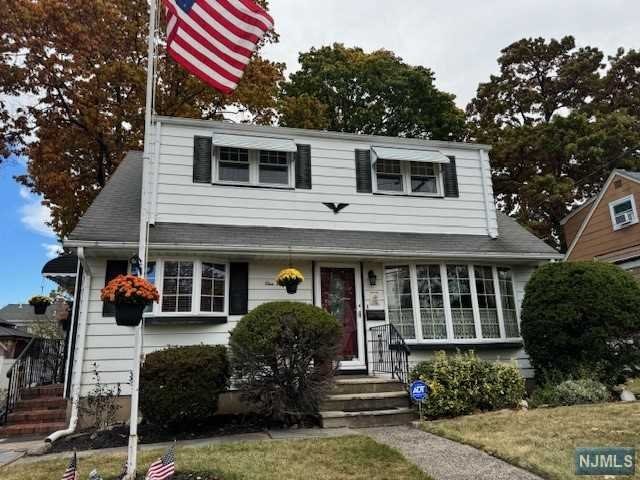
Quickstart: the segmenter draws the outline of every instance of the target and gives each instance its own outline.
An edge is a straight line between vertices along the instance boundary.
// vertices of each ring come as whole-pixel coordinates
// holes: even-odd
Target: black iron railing
[[[409,367],[408,358],[410,352],[402,336],[396,328],[391,324],[386,324],[370,328],[371,362],[373,373],[391,374],[392,378],[397,379],[403,383],[407,384],[409,379]]]
[[[61,383],[64,379],[64,350],[65,344],[64,340],[33,338],[12,365],[7,374],[9,382],[5,401],[0,406],[0,425],[6,423],[8,414],[12,412],[20,398],[22,392],[26,389],[31,387]]]

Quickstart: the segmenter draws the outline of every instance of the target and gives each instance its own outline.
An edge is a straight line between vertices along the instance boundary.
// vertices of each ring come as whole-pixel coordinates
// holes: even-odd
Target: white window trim
[[[637,224],[639,220],[635,201],[634,196],[635,195],[631,194],[624,197],[615,200],[609,203],[609,210],[612,224],[614,231],[620,230],[631,226]],[[621,225],[616,224],[615,217],[614,208],[619,205],[628,201],[631,203],[632,211],[634,217],[633,221],[627,224]]]
[[[520,332],[520,309],[516,292],[515,274],[513,269],[510,265],[461,262],[454,261],[445,263],[426,261],[420,262],[393,262],[383,263],[383,287],[385,299],[385,320],[389,324],[388,297],[385,275],[386,267],[409,266],[414,319],[415,339],[404,339],[408,345],[438,345],[457,344],[510,343],[522,341],[522,337],[506,337],[506,332],[502,308],[500,284],[497,271],[498,268],[506,268],[510,270],[512,275],[513,291],[518,326]],[[439,265],[441,275],[447,335],[447,339],[424,339],[422,335],[422,323],[420,314],[419,297],[417,281],[417,265]],[[476,338],[470,339],[454,339],[451,305],[447,274],[447,265],[466,265],[469,271]],[[486,266],[491,267],[494,285],[494,294],[496,298],[496,307],[498,311],[500,338],[483,338],[480,317],[475,278],[474,266]]]
[[[259,182],[259,166],[260,164],[259,157],[261,149],[248,149],[249,182],[223,180],[219,179],[220,146],[213,147],[212,169],[213,174],[212,176],[214,184],[226,185],[245,186],[263,187],[279,189],[291,189],[295,187],[295,166],[294,155],[290,152],[286,152],[288,161],[288,184],[266,183]],[[235,147],[227,147],[230,148],[237,148]]]
[[[373,150],[372,155],[371,169],[372,171],[372,192],[376,194],[391,195],[397,195],[444,198],[444,187],[442,167],[440,163],[432,163],[437,179],[437,187],[438,191],[433,193],[429,192],[413,192],[411,188],[411,161],[393,160],[400,162],[401,169],[402,183],[403,191],[378,190],[377,168],[377,160],[386,160],[383,158],[378,158]]]
[[[210,317],[227,317],[229,310],[230,274],[230,263],[227,261],[211,258],[175,257],[166,257],[160,259],[152,258],[148,261],[155,262],[156,274],[156,281],[155,285],[158,290],[160,297],[159,303],[154,302],[152,311],[144,314],[145,317],[152,317],[156,316],[165,317],[191,317],[195,316]],[[167,312],[162,310],[162,306],[164,275],[164,264],[168,261],[193,262],[194,266],[193,273],[193,281],[191,311],[185,312]],[[200,304],[201,283],[202,275],[202,262],[207,263],[215,263],[225,265],[225,288],[224,311],[218,312],[200,311]]]

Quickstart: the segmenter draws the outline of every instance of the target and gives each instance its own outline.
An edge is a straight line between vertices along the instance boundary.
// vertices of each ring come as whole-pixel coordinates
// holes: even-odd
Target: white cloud
[[[20,197],[26,200],[29,200],[32,195],[28,189],[26,187],[22,186],[21,186],[19,190],[19,193]]]
[[[63,251],[60,245],[56,243],[52,244],[43,243],[41,244],[45,249],[47,258],[51,259],[56,257],[60,255]]]
[[[27,229],[44,236],[49,237],[55,237],[54,232],[48,224],[51,220],[51,214],[49,208],[41,204],[40,198],[31,194],[25,188],[20,188],[19,195],[27,202],[20,208],[21,222]]]

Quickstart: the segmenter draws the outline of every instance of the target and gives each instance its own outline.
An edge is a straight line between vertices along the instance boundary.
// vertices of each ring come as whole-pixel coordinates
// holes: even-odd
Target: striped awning
[[[449,158],[440,151],[438,150],[424,150],[400,148],[373,146],[373,149],[378,159],[393,160],[409,161],[431,163],[449,163]]]
[[[285,152],[296,152],[297,148],[296,144],[292,139],[242,135],[230,134],[220,134],[216,133],[213,137],[213,145],[217,146],[256,150],[284,151]]]

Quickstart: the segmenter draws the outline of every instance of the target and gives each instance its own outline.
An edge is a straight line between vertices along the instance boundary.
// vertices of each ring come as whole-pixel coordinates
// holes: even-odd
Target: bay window
[[[225,316],[228,311],[228,280],[229,264],[223,262],[177,259],[157,259],[148,263],[147,272],[147,278],[157,286],[160,294],[160,302],[144,310],[146,313],[164,316],[192,316],[196,315],[215,316]]]
[[[511,268],[480,265],[431,263],[385,266],[385,290],[389,322],[395,326],[406,340],[442,343],[449,341],[476,342],[506,339],[519,339],[518,316]]]

